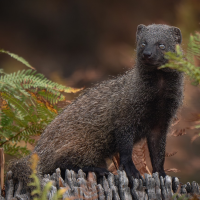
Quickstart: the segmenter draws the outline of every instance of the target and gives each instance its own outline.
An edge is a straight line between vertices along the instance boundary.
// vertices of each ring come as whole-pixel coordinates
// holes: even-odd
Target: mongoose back
[[[105,167],[105,159],[112,157],[115,153],[119,153],[120,157],[120,168],[125,170],[129,178],[133,177],[140,178],[141,177],[132,160],[132,153],[133,145],[143,138],[147,139],[153,170],[163,176],[166,175],[163,168],[165,156],[166,137],[170,124],[183,100],[183,74],[173,69],[157,69],[167,62],[164,53],[170,51],[175,52],[175,45],[181,43],[181,33],[178,28],[166,25],[153,24],[148,26],[143,25],[139,25],[137,29],[137,58],[135,67],[124,74],[114,79],[102,82],[94,87],[86,90],[75,100],[62,111],[45,129],[33,152],[38,154],[40,161],[38,167],[39,174],[44,174],[53,173],[57,167],[62,169],[77,168],[81,168],[87,172],[87,169],[92,171],[101,172],[102,167]],[[30,155],[11,165],[10,168],[13,172],[13,177],[27,182],[31,169],[27,167]]]

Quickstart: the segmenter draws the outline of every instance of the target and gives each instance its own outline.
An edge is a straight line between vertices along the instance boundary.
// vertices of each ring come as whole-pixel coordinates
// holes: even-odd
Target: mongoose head
[[[158,24],[158,25],[154,24],[146,26],[141,24],[142,25],[138,25],[137,30],[137,58],[140,64],[144,64],[145,66],[156,67],[156,68],[166,63],[167,59],[164,57],[164,53],[169,51],[174,52],[175,52],[176,43],[177,44],[181,44],[181,42],[182,38],[180,29],[176,27],[165,25]]]

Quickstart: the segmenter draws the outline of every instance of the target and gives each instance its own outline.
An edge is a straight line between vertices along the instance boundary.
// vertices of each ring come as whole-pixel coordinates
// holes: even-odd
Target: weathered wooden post
[[[1,191],[3,189],[4,183],[4,167],[5,161],[4,156],[4,152],[3,148],[0,148],[0,177]]]

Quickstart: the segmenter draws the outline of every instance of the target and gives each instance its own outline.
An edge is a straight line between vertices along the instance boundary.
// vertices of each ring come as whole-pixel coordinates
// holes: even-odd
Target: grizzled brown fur
[[[39,173],[45,174],[54,172],[56,168],[60,167],[61,169],[72,168],[87,168],[95,171],[95,167],[105,167],[105,158],[109,158],[119,151],[120,157],[120,168],[125,170],[129,178],[132,176],[140,178],[140,175],[131,159],[133,145],[141,139],[146,137],[147,138],[150,155],[153,168],[153,172],[158,171],[161,175],[166,176],[163,168],[165,155],[166,134],[179,106],[182,102],[183,82],[183,73],[170,69],[159,69],[157,68],[168,61],[164,58],[164,52],[169,51],[175,52],[175,45],[181,43],[181,33],[178,28],[165,25],[156,25],[154,24],[149,26],[139,25],[137,32],[137,59],[135,67],[123,75],[111,80],[105,81],[87,90],[68,106],[47,126],[33,152],[38,154],[40,158],[40,162],[38,168]],[[28,162],[27,157],[10,166],[15,178],[26,180],[30,173],[30,169],[26,167]],[[160,45],[164,45],[165,49],[161,49]]]

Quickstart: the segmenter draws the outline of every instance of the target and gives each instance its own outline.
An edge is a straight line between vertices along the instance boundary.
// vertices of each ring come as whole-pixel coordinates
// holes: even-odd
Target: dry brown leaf
[[[133,149],[132,156],[133,161],[136,167],[142,176],[143,175],[146,173],[151,174],[146,163],[145,150],[147,144],[146,140],[142,140],[142,141],[135,145]]]
[[[174,126],[180,122],[180,119],[177,117],[176,117],[173,122],[171,126]]]
[[[60,187],[64,187],[64,184],[63,186],[60,176],[59,179],[59,185]]]
[[[111,163],[108,168],[108,171],[112,172],[114,175],[117,175],[117,172],[118,168],[117,170],[114,164],[115,163]]]
[[[175,168],[169,168],[171,169],[166,169],[163,171],[168,172],[173,172],[176,173],[181,171]]]
[[[175,155],[176,154],[178,153],[175,151],[174,152],[168,153],[166,151],[165,156],[166,157],[170,157]]]
[[[186,134],[186,130],[184,129],[179,129],[181,130],[176,130],[170,134],[173,136],[176,137],[181,136]]]
[[[119,168],[120,163],[119,158],[119,154],[116,154],[114,157],[113,155],[112,162],[108,168],[109,171],[116,175],[117,173],[117,171]]]
[[[191,140],[191,143],[196,139],[199,137],[200,137],[200,135],[198,134],[197,134],[193,136]]]
[[[142,176],[145,173],[151,174],[150,170],[149,170],[147,165],[146,162],[145,152],[146,144],[147,146],[146,140],[142,140],[142,141],[135,145],[133,149],[132,155],[132,159],[136,167]],[[117,174],[117,170],[118,170],[120,164],[119,155],[118,153],[117,155],[113,156],[112,161],[112,162],[108,168],[108,170],[112,172],[113,174]]]
[[[112,160],[114,165],[116,169],[118,169],[120,164],[120,158],[118,153],[117,155],[113,156],[113,159]]]

